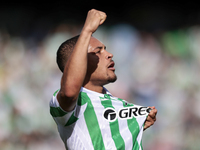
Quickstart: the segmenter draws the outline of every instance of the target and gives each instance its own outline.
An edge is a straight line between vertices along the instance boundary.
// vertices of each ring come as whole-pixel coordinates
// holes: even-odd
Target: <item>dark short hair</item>
[[[57,51],[57,55],[56,60],[58,66],[61,71],[64,72],[65,65],[71,54],[77,41],[79,37],[79,35],[76,36],[71,38],[67,40],[61,44]]]

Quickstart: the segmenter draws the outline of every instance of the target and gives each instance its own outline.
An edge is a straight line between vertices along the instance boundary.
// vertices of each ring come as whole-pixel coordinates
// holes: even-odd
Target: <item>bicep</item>
[[[57,95],[57,100],[61,108],[65,111],[69,112],[73,110],[74,110],[75,107],[77,102],[78,95],[77,95],[73,97],[69,97],[65,95],[62,91],[59,91]]]

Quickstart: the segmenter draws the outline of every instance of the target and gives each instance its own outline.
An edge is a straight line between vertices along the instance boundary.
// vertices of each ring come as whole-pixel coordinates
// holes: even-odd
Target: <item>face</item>
[[[88,68],[86,77],[88,77],[89,81],[97,85],[104,85],[111,82],[115,82],[117,78],[115,74],[114,61],[112,60],[113,56],[112,54],[107,51],[105,45],[95,38],[93,37],[91,37],[91,38],[88,50]]]

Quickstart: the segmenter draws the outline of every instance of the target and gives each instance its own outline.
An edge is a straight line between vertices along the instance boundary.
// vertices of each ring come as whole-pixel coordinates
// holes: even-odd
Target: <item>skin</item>
[[[61,107],[66,111],[72,111],[77,103],[77,98],[79,94],[80,89],[82,86],[90,90],[101,93],[104,93],[103,88],[104,85],[115,81],[117,78],[115,74],[114,62],[112,59],[114,54],[109,53],[106,49],[105,45],[95,38],[91,36],[97,29],[106,19],[107,15],[103,12],[93,9],[88,12],[87,17],[79,38],[69,59],[66,64],[61,81],[61,87],[59,92],[57,96],[58,101]],[[151,106],[152,110],[148,116],[145,123],[144,128],[145,129],[153,125],[156,120],[157,109]]]
[[[103,86],[108,83],[116,81],[117,78],[114,72],[115,70],[114,65],[114,61],[112,60],[113,56],[113,54],[109,53],[106,49],[105,45],[95,38],[93,37],[91,37],[90,44],[88,51],[88,62],[86,78],[83,85],[86,88],[100,93],[104,92],[103,90]]]

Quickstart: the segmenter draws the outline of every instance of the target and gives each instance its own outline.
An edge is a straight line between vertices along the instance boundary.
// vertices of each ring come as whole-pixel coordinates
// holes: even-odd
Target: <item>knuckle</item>
[[[95,9],[91,9],[88,13],[92,13],[96,11]]]

